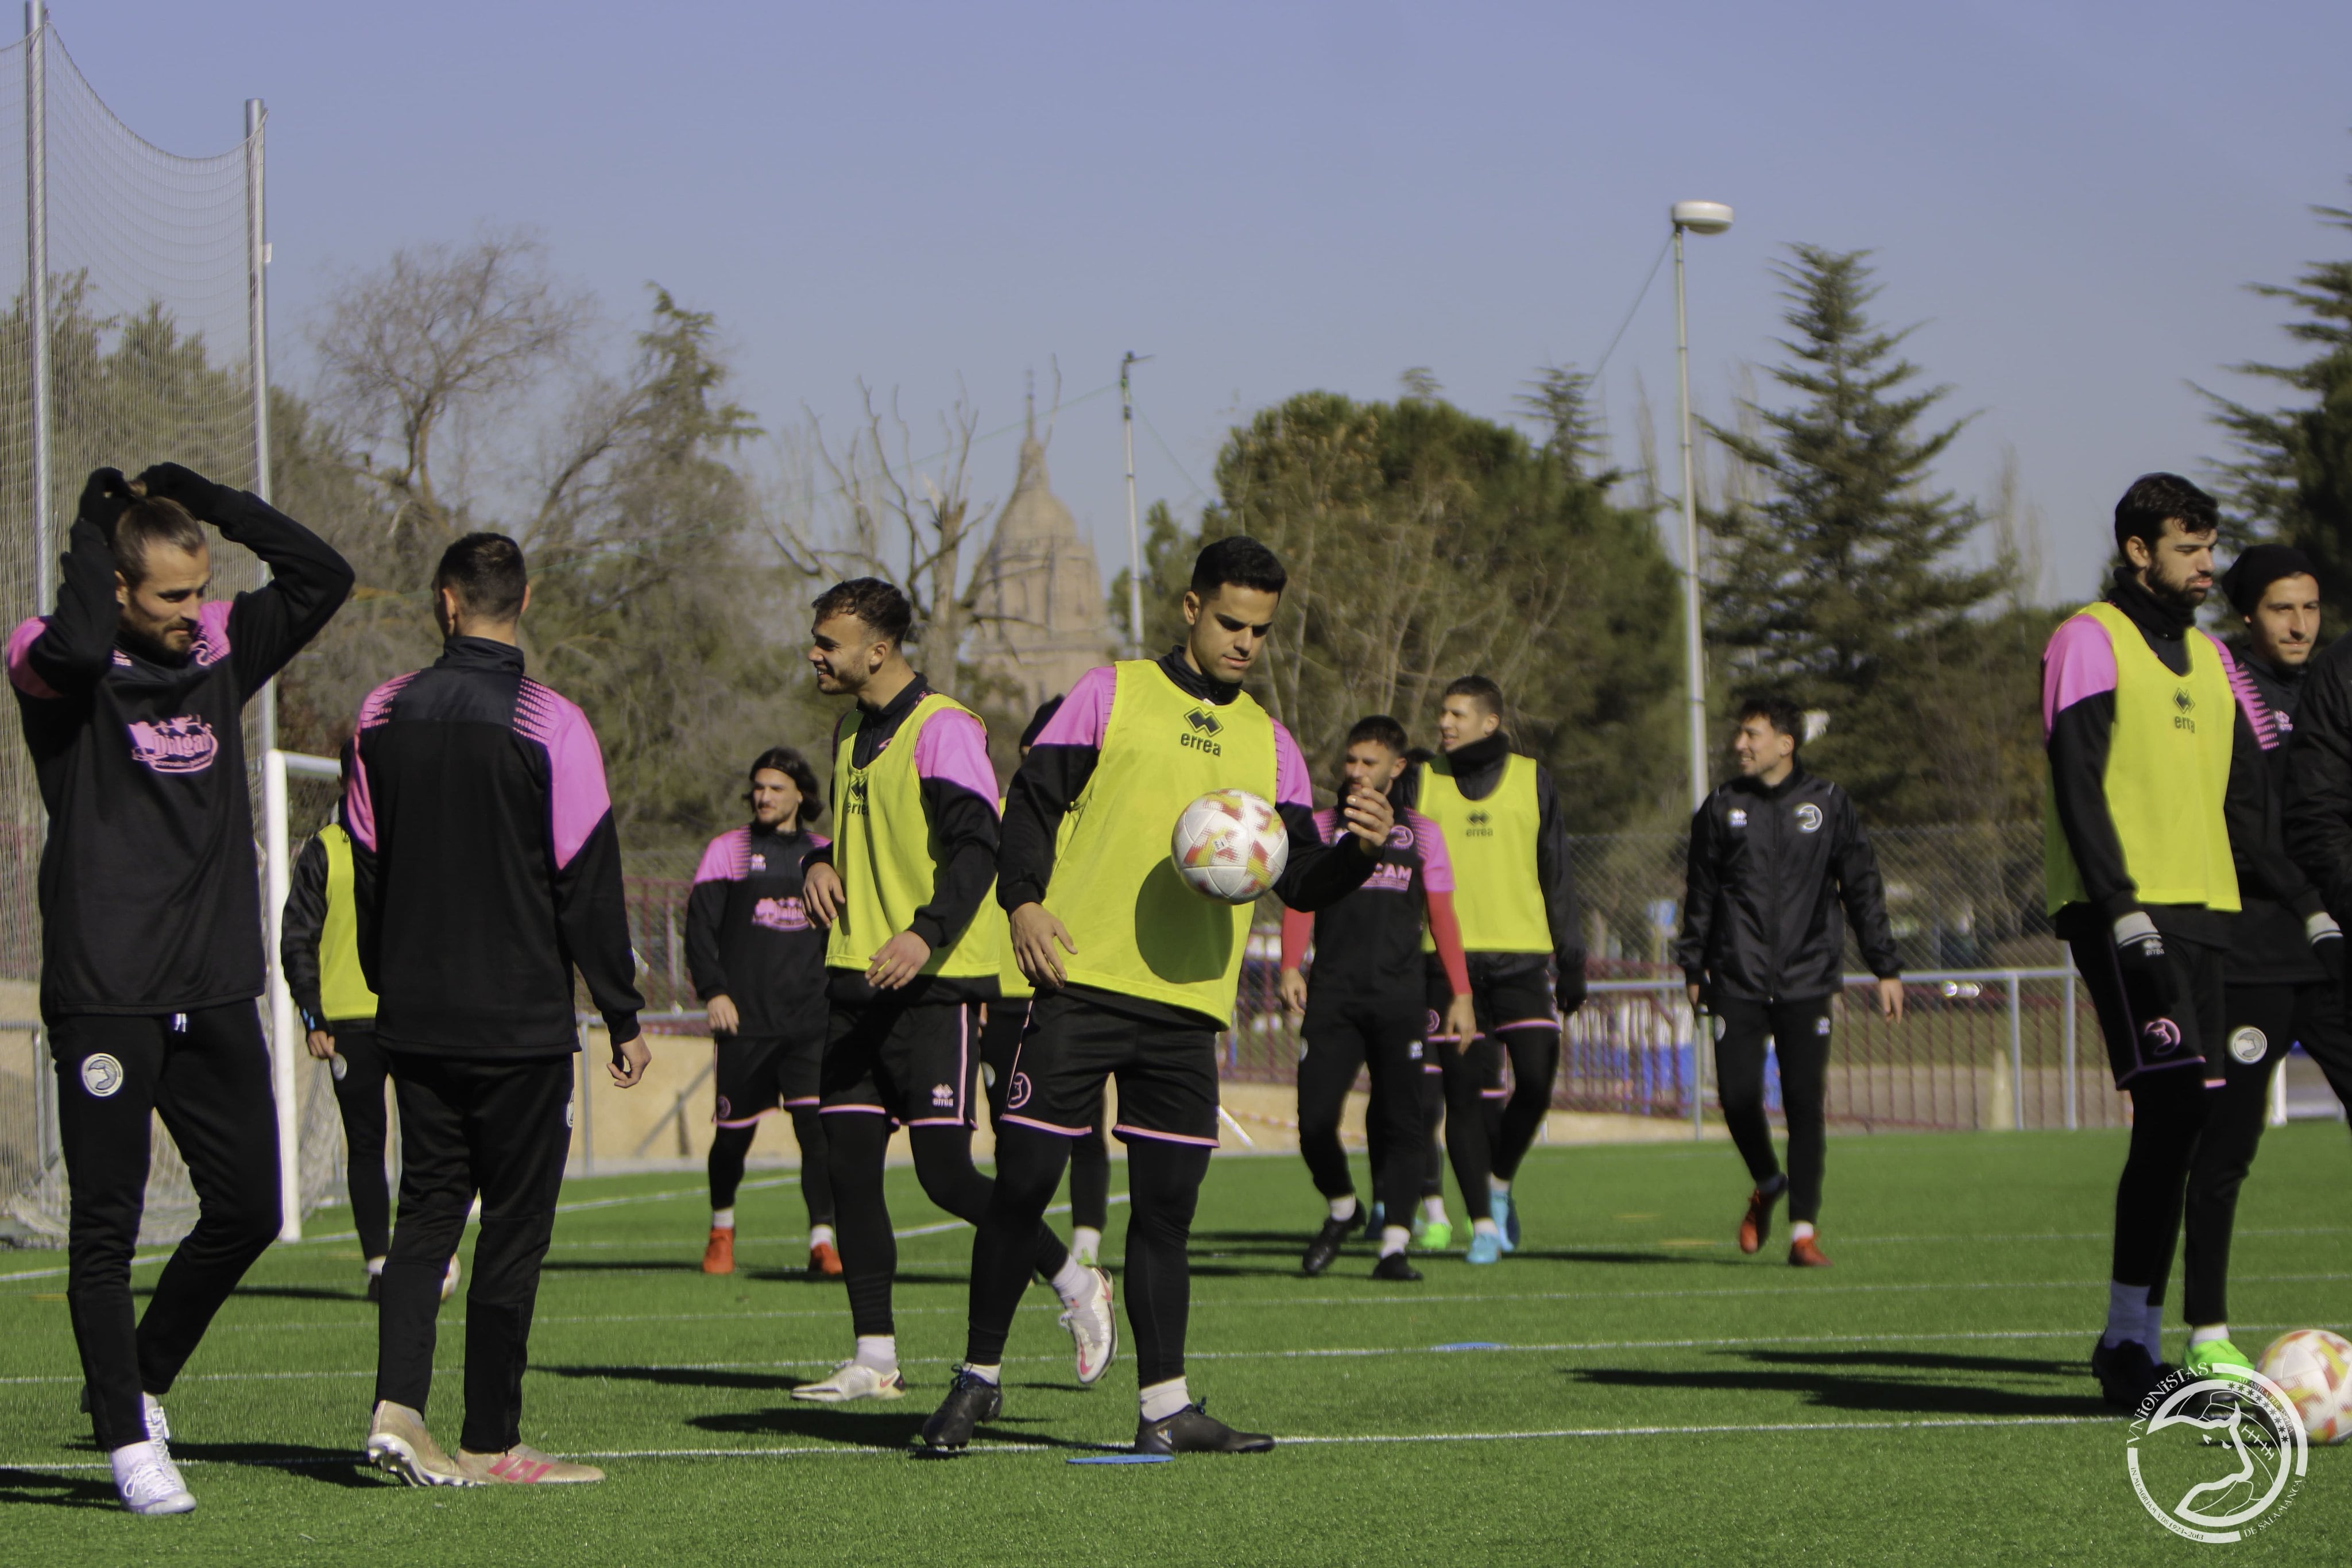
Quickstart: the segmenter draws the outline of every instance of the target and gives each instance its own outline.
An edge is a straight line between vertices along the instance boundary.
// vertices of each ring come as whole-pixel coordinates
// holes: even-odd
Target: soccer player
[[[1189,1394],[1182,1364],[1190,1286],[1186,1246],[1199,1190],[1217,1139],[1216,1032],[1230,1026],[1251,913],[1197,894],[1172,865],[1169,846],[1171,827],[1189,803],[1213,789],[1244,789],[1276,804],[1288,832],[1288,862],[1274,890],[1292,907],[1323,908],[1369,876],[1394,823],[1386,797],[1358,791],[1344,805],[1351,845],[1328,846],[1314,826],[1311,788],[1296,743],[1241,687],[1271,632],[1286,576],[1274,553],[1247,537],[1228,537],[1200,551],[1182,603],[1188,636],[1160,660],[1121,662],[1084,674],[1023,764],[1010,792],[998,893],[1024,971],[1039,989],[1011,1083],[999,1138],[994,1197],[973,1245],[968,1354],[947,1397],[922,1428],[927,1448],[957,1450],[1002,1409],[1001,1362],[1028,1265],[1031,1236],[1059,1182],[1070,1141],[1096,1124],[1107,1076],[1118,1077],[1119,1119],[1113,1131],[1128,1146],[1127,1309],[1139,1355],[1139,1452],[1256,1451],[1272,1447],[1271,1437],[1235,1431],[1208,1416]]]
[[[1475,674],[1451,682],[1443,695],[1439,723],[1442,754],[1418,770],[1411,799],[1441,829],[1454,862],[1458,913],[1478,1025],[1475,1038],[1436,1037],[1447,1102],[1445,1144],[1473,1226],[1467,1261],[1489,1265],[1518,1244],[1521,1225],[1510,1186],[1548,1112],[1558,1067],[1562,1020],[1582,1005],[1586,983],[1574,886],[1554,783],[1542,765],[1513,752],[1502,727],[1503,695],[1494,682]],[[1450,1001],[1449,981],[1425,936],[1430,1012],[1443,1014]],[[1507,1104],[1501,1073],[1507,1052],[1512,1076]]]
[[[997,792],[982,722],[966,708],[930,688],[904,655],[913,611],[901,591],[877,579],[839,583],[815,600],[811,660],[820,692],[856,698],[835,728],[834,765],[835,843],[812,856],[803,886],[811,913],[826,925],[829,1014],[819,1092],[856,1346],[829,1377],[793,1389],[794,1397],[830,1403],[904,1396],[890,1301],[898,1253],[884,1191],[885,1155],[894,1127],[907,1127],[919,1183],[936,1205],[974,1225],[988,1212],[992,1187],[970,1155],[979,1061],[976,1010],[994,994],[999,927],[976,916],[994,881],[998,832]],[[1024,1266],[1050,1281],[1063,1302],[1081,1384],[1092,1384],[1107,1371],[1117,1344],[1108,1274],[1076,1262],[1040,1217],[1024,1234]]]
[[[377,999],[368,986],[358,955],[352,848],[339,801],[333,816],[296,857],[280,928],[281,967],[312,1058],[328,1063],[346,1144],[347,1188],[363,1260],[366,1298],[376,1301],[391,1236],[390,1196],[384,1161],[387,1138],[386,1064],[373,1035]],[[440,1290],[442,1301],[453,1294],[459,1276],[459,1261],[453,1253]],[[341,749],[341,771],[347,785],[352,765],[349,741]]]
[[[1360,1070],[1370,1071],[1368,1125],[1378,1125],[1371,1163],[1383,1215],[1374,1278],[1404,1282],[1422,1278],[1406,1256],[1410,1217],[1422,1194],[1425,1140],[1422,1101],[1426,1011],[1419,954],[1424,915],[1452,989],[1449,1027],[1457,1034],[1475,1032],[1467,973],[1453,907],[1453,873],[1443,834],[1428,818],[1406,810],[1381,852],[1377,869],[1360,887],[1317,913],[1292,910],[1284,918],[1279,989],[1286,1006],[1302,1019],[1297,1084],[1300,1150],[1328,1214],[1301,1260],[1309,1276],[1327,1270],[1357,1223],[1358,1202],[1338,1133],[1341,1110]],[[1375,793],[1389,797],[1406,766],[1407,735],[1394,717],[1381,714],[1358,720],[1347,735],[1339,794]],[[1317,811],[1312,819],[1323,842],[1335,844],[1349,831],[1335,806]],[[1311,936],[1315,953],[1311,978],[1300,967]]]
[[[376,1033],[398,1100],[403,1151],[399,1207],[380,1291],[378,1365],[367,1458],[412,1485],[546,1484],[600,1480],[601,1469],[552,1458],[520,1441],[521,1387],[541,1265],[550,1243],[573,1119],[575,966],[609,1033],[613,1082],[634,1088],[647,1067],[617,841],[599,745],[584,714],[526,673],[517,634],[530,596],[522,550],[508,537],[477,531],[446,547],[431,581],[435,615],[446,641],[436,663],[380,685],[360,707],[344,819],[353,842],[359,955],[378,1001]],[[436,1293],[478,1195],[482,1207],[467,1301],[463,1427],[454,1460],[436,1443],[424,1420],[434,1373]]]
[[[818,1074],[827,1014],[823,933],[806,913],[803,894],[803,861],[827,842],[806,829],[824,810],[818,781],[809,763],[792,747],[773,747],[755,758],[749,773],[751,822],[715,837],[705,849],[688,900],[686,946],[692,981],[704,1004],[715,1047],[715,1131],[708,1162],[713,1218],[701,1269],[709,1275],[734,1272],[735,1197],[760,1121],[781,1106],[789,1113],[800,1152],[802,1189],[810,1222],[807,1272],[817,1278],[841,1275],[825,1142],[818,1108]]]
[[[1020,969],[1012,949],[1008,927],[1001,934],[997,1001],[989,1004],[981,1037],[982,1071],[992,1127],[1003,1119],[1015,1056],[1034,997],[1034,988]],[[1107,1142],[1099,1117],[1094,1129],[1072,1142],[1069,1179],[1073,1224],[1069,1251],[1082,1265],[1098,1265],[1101,1238],[1108,1222],[1109,1171]],[[1038,706],[1020,738],[1019,752],[1024,758],[1064,700],[1057,695]],[[992,899],[977,918],[1004,920],[1004,913]]]
[[[2097,1011],[2116,1084],[2133,1100],[2129,1151],[2118,1184],[2107,1322],[2090,1364],[2110,1406],[2136,1406],[2168,1373],[2158,1361],[2160,1311],[2150,1309],[2150,1291],[2167,1277],[2180,1228],[2185,1185],[2225,1053],[2223,973],[2244,873],[2250,892],[2287,900],[2299,921],[2321,911],[2315,894],[2288,895],[2298,880],[2265,833],[2266,802],[2261,746],[2231,678],[2235,662],[2220,643],[2193,625],[2210,587],[2219,506],[2189,480],[2159,472],[2135,480],[2115,508],[2117,560],[2105,600],[2074,613],[2053,634],[2042,660],[2042,708],[2050,770],[2044,874],[2055,933],[2068,944]]]
[[[1733,747],[1739,776],[1717,788],[1692,818],[1682,926],[1674,955],[1685,973],[1694,1016],[1703,1008],[1717,1019],[1717,1075],[1725,1121],[1755,1183],[1737,1235],[1742,1252],[1755,1254],[1769,1236],[1772,1208],[1784,1193],[1790,1197],[1792,1265],[1827,1267],[1816,1238],[1825,1159],[1826,1072],[1832,1031],[1831,1000],[1841,989],[1844,943],[1840,906],[1876,980],[1876,1003],[1889,1021],[1902,1019],[1905,996],[1875,856],[1851,800],[1838,786],[1804,768],[1799,758],[1803,719],[1793,703],[1781,696],[1758,696],[1742,704]],[[1777,1163],[1764,1106],[1766,1037],[1779,1061],[1788,1140],[1788,1171]]]
[[[37,875],[43,936],[40,1004],[58,1079],[58,1119],[70,1195],[68,1298],[95,1437],[125,1508],[139,1514],[184,1513],[195,1505],[171,1458],[161,1396],[168,1393],[215,1314],[281,1224],[270,1061],[255,1005],[265,974],[242,727],[244,704],[322,629],[348,594],[353,575],[335,550],[258,499],[167,463],[129,483],[113,468],[92,473],[79,502],[52,613],[23,622],[7,639],[5,661],[49,825]],[[134,1317],[130,1271],[149,1171],[151,1116],[169,1129],[199,1197],[199,1218],[162,1271],[143,1316]],[[270,584],[226,602],[205,600],[213,565],[204,523],[254,551],[271,570]]]

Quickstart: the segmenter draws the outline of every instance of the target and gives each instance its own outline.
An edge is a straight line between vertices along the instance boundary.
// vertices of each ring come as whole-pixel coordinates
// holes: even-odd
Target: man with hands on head
[[[907,1127],[919,1181],[934,1204],[975,1225],[987,1211],[992,1185],[972,1164],[981,1005],[995,997],[1000,927],[975,917],[995,882],[998,826],[995,783],[982,724],[970,710],[931,689],[904,654],[913,609],[898,588],[873,578],[841,582],[815,600],[810,659],[820,693],[855,698],[835,731],[833,843],[810,854],[803,881],[808,913],[829,928],[825,954],[829,1013],[819,1078],[819,1099],[856,1343],[853,1356],[824,1379],[793,1389],[793,1397],[829,1403],[902,1396],[891,1298],[898,1253],[884,1191],[884,1162],[893,1128]],[[1061,1299],[1081,1385],[1101,1377],[1117,1348],[1108,1275],[1075,1262],[1040,1212],[1023,1235],[1023,1274],[1047,1278]]]
[[[5,659],[49,826],[37,873],[42,930],[40,1003],[58,1082],[58,1126],[71,1199],[67,1293],[93,1428],[124,1507],[137,1514],[183,1513],[195,1505],[171,1457],[162,1403],[219,1308],[279,1228],[279,1168],[269,1057],[255,1003],[264,985],[262,924],[241,728],[244,705],[324,627],[349,593],[353,574],[333,549],[257,497],[165,463],[130,481],[111,467],[91,474],[72,523],[54,609],[14,628]],[[129,1271],[143,1208],[153,1116],[160,1116],[188,1166],[199,1200],[198,1220],[162,1271],[143,1316],[135,1313]],[[270,583],[226,601],[205,599],[214,564],[205,525],[253,551],[270,570]]]

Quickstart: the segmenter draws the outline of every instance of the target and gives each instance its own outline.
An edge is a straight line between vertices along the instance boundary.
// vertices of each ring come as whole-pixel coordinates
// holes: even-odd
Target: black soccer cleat
[[[1308,1276],[1320,1275],[1332,1264],[1355,1228],[1355,1219],[1351,1218],[1346,1220],[1327,1218],[1303,1255],[1301,1267]]]
[[[1411,1263],[1405,1253],[1401,1251],[1385,1255],[1379,1259],[1372,1271],[1372,1278],[1377,1280],[1407,1282],[1418,1282],[1424,1277]]]
[[[2156,1361],[2145,1346],[2137,1341],[2126,1340],[2109,1346],[2102,1341],[2095,1344],[2090,1359],[2090,1368],[2100,1383],[2103,1401],[2111,1407],[2127,1409],[2137,1406],[2175,1369]]]
[[[1002,1389],[965,1369],[959,1369],[950,1392],[939,1408],[925,1421],[920,1437],[924,1448],[934,1451],[961,1451],[967,1447],[979,1423],[993,1419],[1003,1411]]]
[[[1276,1444],[1272,1435],[1239,1432],[1207,1416],[1202,1403],[1194,1401],[1161,1421],[1139,1420],[1134,1451],[1139,1454],[1219,1453],[1252,1453],[1269,1451]]]

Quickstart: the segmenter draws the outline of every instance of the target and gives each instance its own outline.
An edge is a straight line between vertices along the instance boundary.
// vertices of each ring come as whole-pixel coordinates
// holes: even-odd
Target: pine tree
[[[2209,393],[2217,406],[2214,418],[2232,436],[2238,460],[2223,465],[2230,498],[2260,536],[2301,548],[2316,565],[2327,615],[2339,628],[2352,611],[2352,259],[2312,264],[2295,286],[2254,285],[2256,294],[2291,302],[2306,319],[2286,324],[2287,335],[2317,351],[2299,365],[2241,364],[2234,371],[2284,383],[2314,400],[2307,404],[2264,412]],[[2332,227],[2352,230],[2352,211],[2316,205],[2313,214]]]
[[[1967,422],[1923,430],[1920,423],[1950,389],[1913,386],[1922,371],[1898,351],[1908,332],[1879,329],[1865,309],[1877,292],[1864,251],[1843,253],[1801,245],[1779,274],[1785,286],[1788,359],[1769,373],[1799,399],[1782,410],[1747,402],[1745,429],[1707,428],[1744,470],[1738,477],[1759,496],[1706,510],[1705,521],[1716,542],[1706,632],[1715,654],[1714,687],[1727,696],[1770,688],[1829,716],[1828,736],[1807,755],[1883,818],[1933,819],[1951,810],[1934,777],[1934,733],[1950,716],[1925,710],[1917,695],[1933,685],[1943,649],[1968,635],[1970,614],[2003,589],[2003,570],[1962,568],[1952,558],[1985,520],[1977,507],[1933,486],[1932,467]]]

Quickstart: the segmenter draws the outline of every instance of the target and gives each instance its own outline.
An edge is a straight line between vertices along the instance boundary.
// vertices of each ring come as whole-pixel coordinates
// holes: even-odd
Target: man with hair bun
[[[826,1148],[818,1106],[818,1076],[827,1013],[823,930],[809,915],[803,899],[803,862],[829,841],[806,831],[824,809],[814,770],[796,749],[772,746],[751,763],[746,797],[751,821],[711,839],[698,867],[688,904],[686,946],[691,980],[705,1007],[715,1051],[714,1136],[707,1162],[713,1216],[702,1267],[707,1275],[734,1272],[735,1198],[760,1122],[781,1107],[789,1114],[801,1157],[801,1183],[810,1227],[807,1272],[814,1278],[841,1275]]]
[[[185,1512],[195,1504],[173,1460],[162,1403],[217,1311],[280,1228],[279,1168],[269,1053],[255,1006],[265,975],[242,722],[244,705],[320,632],[349,594],[353,573],[333,549],[257,497],[165,463],[130,481],[111,467],[90,475],[70,530],[54,610],[15,628],[5,658],[49,826],[37,873],[43,929],[40,1003],[58,1082],[58,1118],[71,1200],[67,1294],[94,1433],[124,1507],[138,1515]],[[162,1271],[143,1316],[135,1314],[129,1270],[143,1210],[153,1116],[172,1134],[199,1198],[198,1220]],[[259,556],[272,580],[226,601],[206,599],[213,568],[205,524]]]

